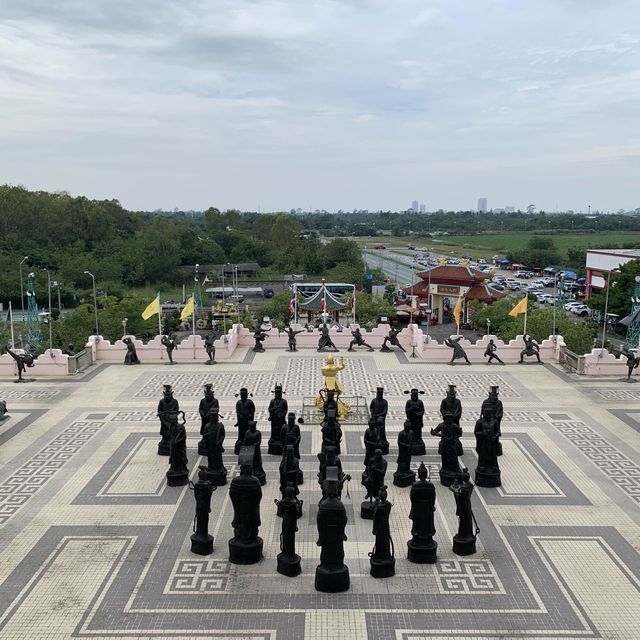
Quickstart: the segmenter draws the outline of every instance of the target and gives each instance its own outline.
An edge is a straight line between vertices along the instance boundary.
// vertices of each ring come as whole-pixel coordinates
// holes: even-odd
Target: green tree
[[[631,312],[631,300],[636,285],[635,278],[640,276],[640,260],[632,260],[621,266],[619,273],[612,273],[611,277],[607,312],[618,314],[621,319]],[[606,289],[599,294],[593,296],[589,302],[589,306],[604,313],[606,298]]]
[[[260,319],[266,316],[270,317],[273,325],[282,328],[291,320],[291,315],[289,311],[289,305],[292,295],[290,291],[286,290],[274,295],[271,299],[266,301],[259,305],[256,311],[256,317]]]

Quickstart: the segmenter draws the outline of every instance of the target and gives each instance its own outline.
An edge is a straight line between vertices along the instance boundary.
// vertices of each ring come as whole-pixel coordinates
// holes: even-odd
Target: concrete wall
[[[623,377],[627,376],[628,369],[626,364],[627,358],[623,356],[616,357],[605,349],[593,349],[591,353],[585,355],[585,375],[613,375]],[[640,369],[634,369],[631,377],[637,379],[640,375]]]
[[[69,356],[63,354],[61,350],[57,349],[49,350],[48,349],[36,359],[33,367],[26,367],[23,377],[28,378],[42,376],[64,376],[68,374],[69,365],[68,364]],[[17,368],[14,360],[8,353],[3,353],[0,357],[0,376],[8,378],[15,377],[17,380]],[[23,349],[15,349],[15,353],[24,353]]]

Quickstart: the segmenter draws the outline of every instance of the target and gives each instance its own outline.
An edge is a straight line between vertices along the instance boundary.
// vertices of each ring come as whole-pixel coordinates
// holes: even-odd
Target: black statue
[[[266,475],[262,464],[261,449],[260,447],[262,438],[262,434],[257,428],[257,423],[251,419],[248,424],[248,428],[244,435],[243,445],[249,447],[253,447],[254,456],[253,459],[253,475],[259,480],[261,485],[266,485]]]
[[[294,453],[294,447],[290,445],[285,449],[285,454],[282,458],[279,468],[280,478],[280,491],[284,499],[285,490],[288,485],[293,485],[296,497],[299,493],[298,482],[299,466],[299,462]],[[300,510],[297,517],[302,517],[302,509],[301,511],[302,502],[300,502]],[[281,509],[278,508],[277,516],[282,517]]]
[[[456,385],[449,384],[447,394],[441,402],[440,407],[440,413],[443,420],[446,413],[450,413],[453,417],[454,422],[459,426],[460,426],[462,411],[461,401],[457,398],[456,389]],[[456,452],[458,456],[462,456],[464,454],[462,444],[458,436],[456,439]],[[437,453],[441,453],[440,448]],[[460,436],[462,432],[460,431]]]
[[[373,507],[373,533],[375,536],[375,542],[373,551],[369,553],[370,559],[370,574],[375,578],[383,578],[395,575],[395,559],[394,546],[390,531],[389,521],[392,504],[387,499],[387,488],[383,486],[380,490]]]
[[[475,485],[485,487],[496,487],[501,486],[501,475],[498,463],[497,444],[499,435],[497,422],[494,418],[492,409],[488,404],[483,410],[482,417],[476,423],[474,431],[476,439],[476,450],[478,454],[478,464],[475,474]]]
[[[339,351],[331,339],[328,325],[325,323],[320,326],[320,334],[317,351],[321,351],[329,348],[334,351]]]
[[[268,453],[274,455],[282,455],[283,451],[281,437],[282,428],[285,424],[288,411],[288,403],[283,397],[283,390],[281,385],[276,384],[274,391],[274,397],[270,402],[268,409],[269,421],[271,426],[270,437],[268,443]]]
[[[384,338],[382,346],[380,350],[383,352],[388,352],[392,351],[387,344],[388,343],[393,346],[397,347],[404,352],[406,351],[399,342],[397,337],[401,331],[401,329],[396,329],[390,328],[389,332],[385,338]]]
[[[337,419],[339,412],[338,400],[336,397],[336,391],[332,389],[320,389],[319,394],[323,402],[322,412],[323,412],[325,422],[330,415]]]
[[[182,486],[188,484],[189,480],[188,460],[186,450],[186,440],[185,415],[183,411],[169,414],[169,459],[170,469],[166,472],[167,486]],[[182,422],[178,421],[181,414]]]
[[[451,338],[445,339],[445,344],[453,349],[451,360],[449,362],[450,365],[454,365],[456,363],[454,361],[458,359],[464,359],[467,364],[471,364],[463,348],[460,344],[461,339],[462,341],[462,336],[455,338]]]
[[[363,346],[367,347],[368,351],[372,352],[374,349],[372,346],[365,342],[359,327],[351,332],[353,337],[351,341],[349,346],[348,351],[354,351],[354,346]]]
[[[217,486],[209,481],[206,467],[200,465],[198,475],[198,482],[195,483],[189,482],[189,488],[193,490],[196,503],[196,509],[193,527],[194,532],[191,536],[191,552],[200,555],[207,555],[213,553],[213,544],[214,538],[208,531],[211,497]]]
[[[262,492],[260,481],[252,473],[252,467],[254,456],[253,447],[242,447],[239,456],[240,475],[233,478],[230,485],[229,494],[234,510],[232,525],[234,532],[234,537],[229,540],[229,561],[235,564],[252,564],[258,562],[262,556],[263,540],[258,536],[259,528],[261,524],[260,513],[260,504],[262,497]]]
[[[200,434],[202,437],[198,444],[198,454],[205,456],[207,455],[206,442],[205,444],[204,434],[206,426],[209,420],[211,409],[214,408],[219,409],[219,401],[214,397],[214,393],[212,388],[212,384],[204,384],[204,397],[200,400],[198,410],[201,419]]]
[[[133,365],[141,363],[137,355],[136,349],[135,345],[133,341],[130,337],[124,337],[123,342],[127,348],[124,360],[124,365]]]
[[[255,411],[255,404],[249,397],[248,389],[242,387],[239,394],[240,398],[236,403],[236,410],[237,422],[235,426],[238,428],[238,438],[235,444],[234,453],[239,455],[240,446],[242,446],[244,440],[244,436],[248,428],[248,423],[254,419]]]
[[[423,423],[423,418],[425,413],[425,409],[423,401],[419,399],[419,395],[425,394],[414,387],[411,391],[405,391],[405,394],[411,394],[405,405],[405,412],[407,420],[410,422],[413,433],[412,450],[412,455],[416,456],[425,455],[426,452],[425,445],[422,435]]]
[[[253,349],[254,352],[264,352],[265,350],[262,344],[264,340],[268,338],[268,336],[265,331],[261,328],[257,328],[253,335],[255,342]]]
[[[76,352],[74,345],[70,343],[67,348],[67,350],[63,353],[66,355],[72,357],[77,355]]]
[[[404,430],[399,432],[398,439],[398,446],[397,469],[394,475],[393,485],[400,487],[406,487],[411,485],[415,480],[415,473],[410,468],[412,452],[413,436],[412,426],[409,420],[404,421]]]
[[[215,357],[215,335],[209,333],[205,338],[204,344],[207,355],[209,359],[205,364],[210,365],[216,364]]]
[[[321,452],[325,452],[329,448],[334,448],[337,455],[340,455],[340,446],[343,435],[340,425],[335,416],[330,411],[328,416],[321,424],[322,441],[321,448]]]
[[[500,441],[501,431],[501,424],[504,413],[503,404],[499,397],[499,387],[493,384],[490,388],[488,397],[482,402],[481,409],[481,415],[486,405],[492,409],[493,417],[497,423],[497,437],[496,441],[497,451],[497,455],[501,456],[503,452],[502,445]]]
[[[519,363],[523,363],[525,355],[526,357],[534,356],[537,358],[537,362],[542,364],[540,357],[540,353],[539,346],[535,340],[529,335],[524,335],[523,339],[525,347],[520,353],[520,358]]]
[[[470,555],[476,553],[476,538],[479,532],[471,506],[471,497],[474,487],[470,480],[469,470],[465,468],[462,472],[462,477],[448,488],[455,494],[456,508],[456,514],[459,518],[459,527],[458,532],[453,538],[453,552],[462,556]]]
[[[461,428],[454,421],[453,415],[449,414],[445,414],[444,421],[435,428],[431,430],[431,434],[441,438],[439,449],[441,456],[440,483],[445,486],[449,486],[460,479],[461,473],[457,453],[457,442],[462,432]]]
[[[177,364],[173,360],[172,355],[173,351],[177,346],[176,342],[166,335],[161,336],[161,342],[163,346],[165,346],[166,351],[169,358],[169,362],[168,364],[172,365]]]
[[[491,364],[492,360],[497,360],[497,362],[504,365],[505,364],[496,353],[497,348],[493,339],[490,339],[486,349],[484,353],[484,357],[488,357],[487,364]]]
[[[625,356],[627,360],[626,365],[628,369],[628,373],[627,377],[623,380],[627,382],[637,382],[634,380],[632,380],[631,376],[634,369],[638,369],[640,365],[640,357],[636,356],[637,351],[635,352],[626,346],[624,346],[621,351],[621,354]]]
[[[160,430],[161,440],[158,444],[157,455],[169,455],[169,449],[170,427],[169,416],[174,413],[177,414],[179,410],[179,402],[174,398],[171,385],[164,384],[163,398],[158,402],[157,415],[160,420]]]
[[[33,381],[30,379],[24,379],[23,376],[26,367],[34,367],[34,356],[26,352],[19,354],[14,351],[8,345],[5,346],[5,350],[14,360],[17,366],[18,378],[15,382],[21,383]]]
[[[291,484],[284,488],[282,500],[274,500],[278,508],[278,512],[282,517],[282,527],[280,537],[280,552],[277,556],[277,569],[278,573],[290,577],[295,577],[301,573],[301,559],[299,555],[295,553],[295,535],[298,530],[297,523],[298,515],[301,511],[302,502],[297,497],[296,488]]]
[[[319,464],[318,481],[322,489],[323,500],[327,497],[325,491],[325,481],[330,474],[331,469],[336,468],[336,480],[338,484],[336,495],[340,498],[343,487],[345,483],[351,481],[351,476],[343,472],[342,467],[342,463],[336,452],[335,448],[329,446],[325,452],[318,453]]]
[[[227,481],[227,470],[223,463],[222,455],[224,451],[225,428],[223,423],[219,421],[219,411],[216,406],[212,406],[210,410],[209,419],[206,425],[203,438],[207,452],[208,464],[208,478],[214,485],[219,486],[225,485]]]
[[[422,461],[418,470],[418,480],[412,485],[410,493],[411,508],[409,517],[412,521],[411,538],[407,543],[408,551],[407,559],[411,562],[420,564],[427,563],[435,563],[437,559],[437,542],[432,539],[436,532],[435,525],[435,508],[436,494],[434,485],[430,482],[428,471]]]
[[[369,409],[371,417],[376,419],[379,436],[379,445],[384,455],[389,454],[389,443],[386,437],[386,418],[388,411],[388,401],[383,397],[384,391],[384,387],[377,387],[376,392],[376,396],[370,403]]]
[[[365,469],[363,473],[363,484],[365,484],[365,478],[367,473],[369,461],[373,456],[376,450],[379,449],[379,435],[377,427],[377,421],[373,418],[369,418],[368,427],[365,431],[364,435],[365,457],[363,462]]]
[[[7,412],[7,408],[6,401],[0,401],[0,422],[8,418],[9,416]]]
[[[373,515],[373,500],[378,496],[379,492],[385,485],[385,478],[387,467],[387,462],[383,457],[381,449],[376,449],[373,456],[369,461],[365,476],[364,473],[362,483],[366,489],[366,494],[365,499],[361,504],[361,509],[360,514],[362,519],[372,519]]]
[[[324,482],[323,492],[326,496],[318,505],[317,521],[318,535],[317,545],[321,547],[320,562],[316,569],[315,578],[315,590],[333,593],[346,591],[350,585],[349,569],[344,563],[344,543],[347,539],[345,528],[347,524],[346,509],[338,497],[339,487],[339,481],[336,467],[330,467]]]
[[[288,351],[297,351],[297,343],[296,336],[299,334],[305,332],[302,330],[297,330],[299,331],[294,330],[291,326],[287,326],[283,332],[287,334],[288,342]]]
[[[299,418],[296,422],[296,417],[295,413],[291,412],[287,414],[287,423],[282,427],[281,434],[281,440],[283,451],[286,451],[287,446],[292,445],[294,448],[294,455],[299,462],[300,460],[300,452],[299,447],[301,440],[301,433],[298,425],[304,422],[303,418]],[[303,473],[300,469],[298,475],[297,485],[303,485]]]

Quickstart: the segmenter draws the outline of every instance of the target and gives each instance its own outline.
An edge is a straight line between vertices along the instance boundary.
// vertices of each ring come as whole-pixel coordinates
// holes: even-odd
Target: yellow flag
[[[144,320],[148,319],[155,314],[159,314],[161,309],[160,306],[159,294],[145,309],[141,315]]]
[[[453,315],[456,323],[458,326],[460,323],[460,318],[462,303],[462,296],[460,295],[457,301],[453,311]]]
[[[187,302],[180,315],[180,320],[184,320],[192,316],[194,309],[194,299],[193,294]]]
[[[509,313],[509,315],[514,317],[527,312],[528,302],[528,293],[517,303]]]

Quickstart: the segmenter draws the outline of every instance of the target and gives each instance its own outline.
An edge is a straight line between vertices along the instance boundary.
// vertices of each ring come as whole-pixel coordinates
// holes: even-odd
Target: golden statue
[[[333,355],[328,355],[325,363],[321,369],[323,380],[323,388],[319,393],[315,401],[316,407],[322,410],[326,396],[326,391],[331,390],[335,392],[335,396],[338,403],[340,418],[351,411],[350,406],[339,398],[344,392],[344,387],[338,379],[337,374],[345,368],[344,357],[340,356],[336,358],[336,362]]]

